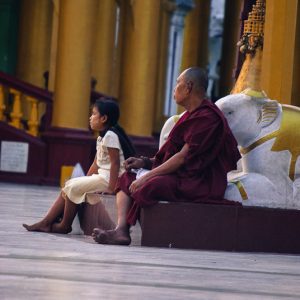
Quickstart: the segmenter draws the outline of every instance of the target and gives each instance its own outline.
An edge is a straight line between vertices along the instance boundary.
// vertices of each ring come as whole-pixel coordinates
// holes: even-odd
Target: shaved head
[[[192,67],[187,69],[182,73],[184,79],[186,83],[191,82],[193,85],[193,90],[194,88],[196,92],[200,92],[205,93],[207,89],[208,85],[208,78],[206,70],[202,68],[196,67]]]

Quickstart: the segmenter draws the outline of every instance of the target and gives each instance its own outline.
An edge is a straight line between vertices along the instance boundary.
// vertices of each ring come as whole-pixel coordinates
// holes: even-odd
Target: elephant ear
[[[274,122],[278,115],[280,110],[279,104],[277,101],[268,99],[264,99],[261,106],[260,115],[258,119],[258,123],[261,123],[262,127],[266,127],[270,125]]]

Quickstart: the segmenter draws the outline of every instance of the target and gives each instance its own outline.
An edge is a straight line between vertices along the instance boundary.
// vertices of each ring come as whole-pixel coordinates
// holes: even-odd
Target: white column
[[[193,7],[193,0],[182,1],[177,0],[176,3],[177,6],[172,15],[170,25],[169,41],[168,50],[168,60],[166,80],[165,101],[164,112],[165,116],[169,116],[173,115],[177,113],[177,106],[173,99],[173,89],[176,83],[176,80],[180,72],[181,63],[182,57],[183,43],[183,39],[184,21],[187,14]]]

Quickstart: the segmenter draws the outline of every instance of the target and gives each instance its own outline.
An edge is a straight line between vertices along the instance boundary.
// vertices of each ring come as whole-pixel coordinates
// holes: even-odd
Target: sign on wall
[[[26,173],[27,171],[28,162],[29,148],[29,143],[17,142],[5,141],[1,141],[1,145],[0,166],[0,171],[13,172],[22,173]]]

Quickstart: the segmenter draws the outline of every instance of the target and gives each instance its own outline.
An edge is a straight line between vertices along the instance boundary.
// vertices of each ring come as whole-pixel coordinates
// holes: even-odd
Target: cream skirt
[[[65,185],[62,189],[62,193],[63,197],[67,196],[70,200],[76,204],[80,204],[81,203],[86,202],[93,205],[101,201],[101,195],[96,193],[102,192],[106,190],[108,186],[108,182],[101,176],[97,174],[94,174],[90,176],[84,176],[71,179],[67,181]]]

